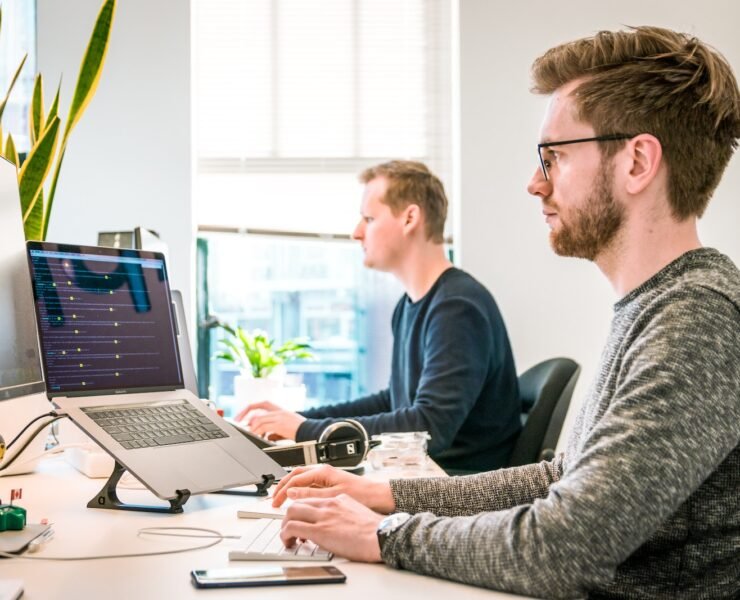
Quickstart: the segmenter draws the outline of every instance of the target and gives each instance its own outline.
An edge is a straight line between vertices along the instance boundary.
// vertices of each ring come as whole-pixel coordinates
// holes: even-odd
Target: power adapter
[[[114,461],[112,457],[97,446],[91,444],[83,446],[73,446],[68,448],[64,451],[64,455],[67,462],[83,474],[90,478],[106,478],[110,476],[113,470],[114,465]]]

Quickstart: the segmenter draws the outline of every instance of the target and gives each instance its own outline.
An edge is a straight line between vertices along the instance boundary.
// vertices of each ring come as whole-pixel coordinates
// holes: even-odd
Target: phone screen
[[[190,572],[196,587],[238,587],[326,583],[341,583],[346,581],[346,576],[334,566],[315,566],[285,567],[265,565],[255,565],[247,567],[198,570]]]

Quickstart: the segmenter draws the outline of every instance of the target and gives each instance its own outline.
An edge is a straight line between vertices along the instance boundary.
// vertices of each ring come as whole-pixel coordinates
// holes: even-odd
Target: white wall
[[[528,195],[525,188],[537,164],[536,146],[545,100],[529,93],[529,68],[533,60],[551,46],[625,24],[634,25],[653,24],[691,32],[721,50],[737,72],[740,68],[740,38],[737,34],[740,6],[735,0],[711,0],[700,9],[692,2],[628,0],[610,3],[587,0],[500,2],[485,0],[460,0],[460,202],[456,219],[456,236],[462,267],[477,276],[495,294],[509,329],[519,370],[557,354],[573,357],[584,366],[572,407],[584,396],[586,384],[593,378],[616,298],[605,278],[591,262],[554,256],[550,248],[539,200]],[[703,244],[719,248],[740,265],[740,159],[735,155],[700,227]]]
[[[187,306],[193,281],[193,222],[191,197],[190,100],[190,4],[187,0],[118,0],[108,56],[97,93],[70,138],[59,181],[48,237],[50,241],[96,244],[98,231],[125,231],[139,225],[156,230],[169,245],[170,271],[173,287],[182,289]],[[63,78],[61,115],[65,120],[82,58],[102,0],[38,0],[38,67],[46,82],[46,99],[50,102],[61,73]]]

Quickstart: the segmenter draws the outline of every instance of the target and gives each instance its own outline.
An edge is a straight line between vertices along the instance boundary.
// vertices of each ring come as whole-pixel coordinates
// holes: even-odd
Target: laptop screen
[[[46,242],[27,242],[44,372],[49,396],[151,391],[182,387],[182,377],[164,257],[160,253],[135,250],[55,244]]]

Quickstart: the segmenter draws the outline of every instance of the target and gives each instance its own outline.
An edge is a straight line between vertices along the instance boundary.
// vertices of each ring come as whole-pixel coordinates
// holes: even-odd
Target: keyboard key
[[[168,445],[187,442],[194,441],[191,435],[185,434],[181,434],[179,435],[172,435],[154,438],[158,445]]]

